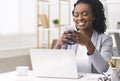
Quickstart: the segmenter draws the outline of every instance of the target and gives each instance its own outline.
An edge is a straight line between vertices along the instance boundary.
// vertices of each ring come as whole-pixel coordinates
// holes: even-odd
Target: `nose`
[[[83,19],[82,15],[79,14],[78,18],[79,20]]]

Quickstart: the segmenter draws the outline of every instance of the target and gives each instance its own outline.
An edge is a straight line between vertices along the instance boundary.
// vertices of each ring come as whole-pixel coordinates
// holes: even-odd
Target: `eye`
[[[81,15],[86,16],[89,14],[87,12],[82,12],[84,13]]]
[[[74,17],[78,17],[79,15],[80,14],[74,13]]]

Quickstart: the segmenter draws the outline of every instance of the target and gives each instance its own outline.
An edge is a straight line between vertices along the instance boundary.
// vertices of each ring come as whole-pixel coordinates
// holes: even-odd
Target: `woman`
[[[74,4],[74,8],[72,13],[74,17],[74,20],[73,18],[75,25],[76,26],[66,30],[63,34],[61,38],[56,44],[54,48],[56,49],[60,49],[64,47],[67,47],[67,49],[71,49],[75,50],[76,54],[76,56],[78,72],[83,72],[98,73],[102,73],[107,71],[109,67],[107,60],[110,59],[111,59],[113,53],[112,48],[113,50],[113,45],[112,38],[108,35],[104,34],[104,33],[106,29],[106,25],[105,23],[106,19],[104,13],[104,9],[102,3],[98,0],[79,0]],[[75,29],[73,30],[72,28],[73,28]],[[72,40],[72,44],[71,42]]]

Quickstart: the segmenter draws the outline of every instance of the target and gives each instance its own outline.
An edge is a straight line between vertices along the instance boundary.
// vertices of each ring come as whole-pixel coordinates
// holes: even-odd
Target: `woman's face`
[[[77,26],[77,28],[81,30],[90,29],[93,27],[92,24],[93,20],[94,20],[91,8],[88,4],[80,3],[81,4],[77,4],[74,9],[74,21]]]

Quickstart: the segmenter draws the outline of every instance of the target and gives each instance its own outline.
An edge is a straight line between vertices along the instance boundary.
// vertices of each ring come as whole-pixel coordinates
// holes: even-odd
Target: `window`
[[[1,8],[0,11],[1,9],[0,14],[1,12],[0,19],[1,24],[0,29],[0,35],[9,34],[14,34],[18,32],[19,30],[19,16],[18,12],[19,14],[19,9],[18,0],[0,0],[0,5],[1,3],[0,8]]]
[[[35,31],[37,19],[36,18],[36,4],[35,0],[0,0],[0,15],[1,13],[0,18],[0,39],[1,37],[0,44],[0,49],[5,48],[14,48],[18,47],[16,48],[22,47],[35,46],[36,43],[35,38]]]

